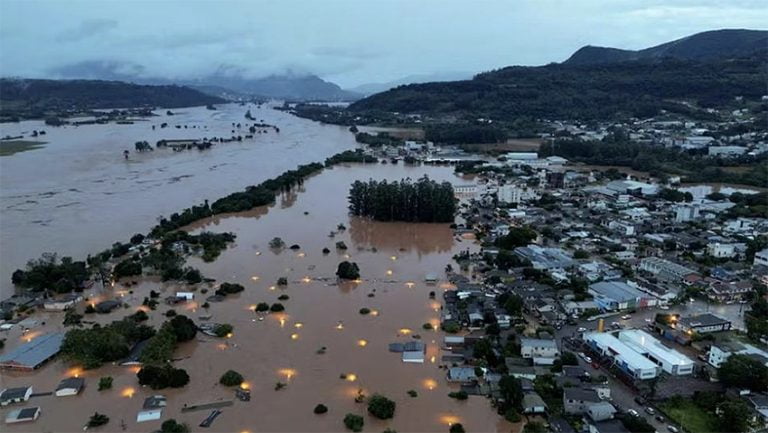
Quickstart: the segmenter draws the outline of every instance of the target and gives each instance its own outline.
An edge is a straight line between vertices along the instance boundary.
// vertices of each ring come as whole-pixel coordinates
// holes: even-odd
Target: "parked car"
[[[670,307],[666,305],[663,305],[659,307],[660,309],[665,310],[669,310]]]
[[[669,425],[668,424],[667,429],[668,431],[672,433],[679,433],[679,431],[675,426]]]
[[[631,319],[632,316],[628,314],[621,316],[622,321],[623,320],[627,320]]]
[[[659,415],[658,415],[654,418],[659,422],[664,422],[665,420],[663,416]]]
[[[579,327],[577,330],[577,332],[582,333],[582,332],[586,332],[587,330],[587,328],[583,327]]]
[[[650,415],[654,415],[655,414],[655,410],[651,407],[646,407],[644,411]]]
[[[628,409],[627,412],[630,415],[634,417],[639,417],[639,413],[636,410],[632,409]]]
[[[636,396],[634,399],[635,402],[640,405],[643,406],[646,404],[646,400],[642,397],[640,396]]]
[[[585,361],[585,362],[589,363],[593,362],[592,361],[591,357],[587,356],[584,352],[579,352],[579,357]]]

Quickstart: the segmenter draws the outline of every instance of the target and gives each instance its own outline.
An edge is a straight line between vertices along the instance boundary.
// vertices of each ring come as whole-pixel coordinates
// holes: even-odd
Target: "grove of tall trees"
[[[426,175],[414,182],[408,178],[393,182],[370,180],[366,182],[357,181],[352,184],[349,195],[349,208],[352,215],[370,217],[379,221],[436,222],[453,222],[456,209],[456,204],[452,185],[448,182],[440,183],[430,180]]]

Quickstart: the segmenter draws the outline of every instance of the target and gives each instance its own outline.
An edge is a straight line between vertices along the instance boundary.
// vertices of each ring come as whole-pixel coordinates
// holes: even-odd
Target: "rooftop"
[[[609,349],[609,351],[624,360],[630,368],[637,369],[656,369],[657,365],[650,360],[639,353],[631,347],[609,333],[603,333],[593,332],[584,335],[584,339],[588,341],[594,341],[598,346]]]
[[[589,289],[604,297],[612,299],[619,302],[634,300],[638,298],[644,297],[644,294],[640,291],[624,282],[618,281],[603,281],[589,285]]]
[[[64,339],[64,333],[52,333],[36,338],[29,342],[20,346],[4,355],[0,356],[0,368],[28,368],[32,369],[36,368],[59,352],[62,343]]]
[[[552,348],[557,349],[557,345],[555,340],[551,339],[544,339],[524,338],[520,339],[521,346],[534,346],[539,347]]]
[[[624,342],[629,346],[641,353],[648,353],[655,358],[667,363],[674,365],[692,365],[693,361],[689,358],[681,353],[665,346],[655,338],[642,330],[632,329],[619,332],[619,339]]]
[[[680,325],[687,328],[704,327],[722,325],[720,324],[730,323],[730,321],[710,313],[705,313],[696,316],[686,317],[680,319]]]

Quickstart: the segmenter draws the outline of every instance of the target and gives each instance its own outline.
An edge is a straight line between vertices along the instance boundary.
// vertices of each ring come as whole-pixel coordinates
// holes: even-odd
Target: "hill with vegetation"
[[[0,79],[0,117],[35,118],[42,118],[48,115],[96,109],[154,107],[173,108],[205,105],[225,102],[224,100],[187,87],[171,85],[141,85],[115,81],[87,80],[4,79]]]
[[[394,112],[426,115],[436,118],[470,119],[487,118],[499,121],[509,121],[525,117],[533,118],[594,120],[620,119],[630,117],[651,117],[663,111],[692,115],[707,116],[706,108],[727,106],[738,95],[749,101],[758,101],[765,91],[768,44],[758,51],[753,50],[757,39],[746,36],[738,40],[746,41],[737,49],[737,42],[721,43],[731,48],[716,50],[721,54],[727,51],[735,54],[752,53],[742,57],[709,59],[701,53],[693,58],[674,58],[660,53],[677,53],[681,45],[695,52],[688,41],[674,41],[664,49],[654,48],[660,57],[627,61],[617,50],[603,51],[602,58],[617,60],[609,62],[572,61],[535,67],[514,66],[479,74],[470,80],[406,85],[359,100],[349,107],[352,113],[362,117]],[[703,39],[707,33],[691,37],[694,41]],[[701,43],[702,50],[709,45]],[[767,32],[757,32],[758,36]]]
[[[768,47],[768,31],[736,29],[724,29],[699,33],[683,38],[652,47],[640,50],[625,50],[614,48],[591,46],[585,46],[574,53],[565,63],[575,65],[579,65],[625,61],[671,58],[690,60],[704,60],[727,59],[749,56]]]

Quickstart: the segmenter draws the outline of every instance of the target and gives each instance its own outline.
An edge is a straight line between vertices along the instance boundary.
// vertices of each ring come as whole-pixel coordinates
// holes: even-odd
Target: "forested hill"
[[[768,31],[736,29],[725,29],[699,33],[683,38],[656,46],[640,50],[625,50],[614,48],[591,46],[586,46],[578,50],[568,59],[564,63],[574,65],[579,65],[638,60],[650,60],[664,58],[672,58],[688,60],[704,60],[727,59],[749,56],[768,47]]]
[[[736,95],[757,101],[765,92],[767,51],[765,50],[748,57],[737,59],[706,61],[683,60],[666,58],[652,61],[638,61],[583,65],[553,64],[537,67],[509,67],[477,75],[473,80],[408,85],[370,96],[351,105],[349,109],[358,113],[392,112],[458,116],[484,117],[500,120],[508,120],[523,117],[573,119],[606,119],[624,116],[652,117],[661,110],[687,112],[691,110],[689,101],[704,107],[718,106],[733,100]]]
[[[48,112],[58,112],[70,110],[80,110],[114,108],[156,107],[171,108],[212,104],[226,102],[220,98],[204,94],[199,91],[187,87],[167,85],[160,86],[140,85],[116,81],[84,80],[4,79],[0,79],[0,110],[5,114],[14,113],[23,117],[41,117]]]

